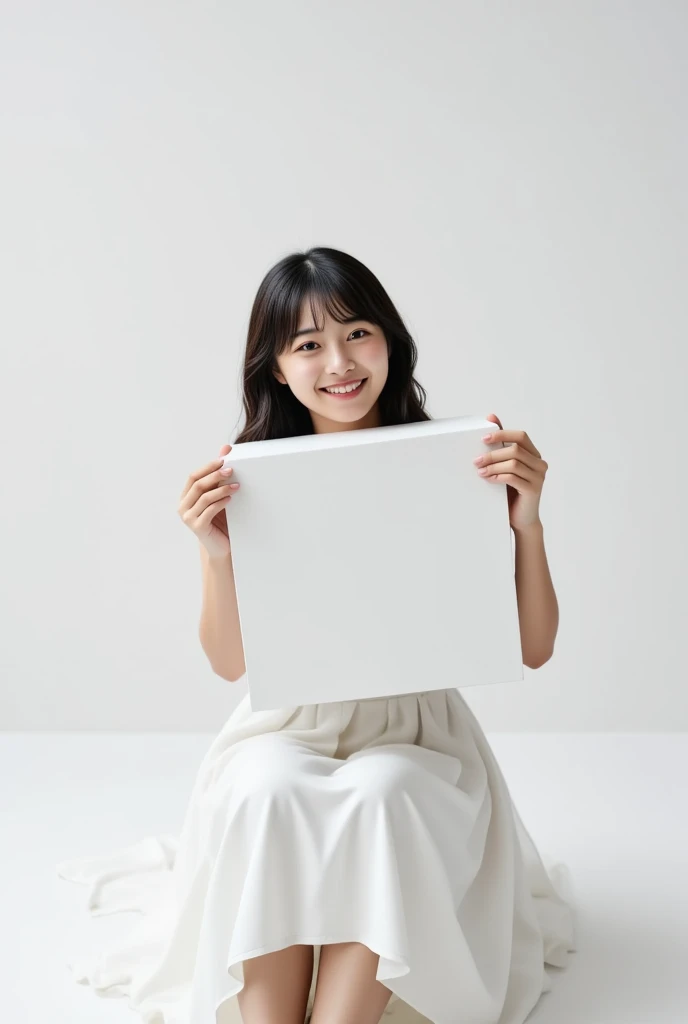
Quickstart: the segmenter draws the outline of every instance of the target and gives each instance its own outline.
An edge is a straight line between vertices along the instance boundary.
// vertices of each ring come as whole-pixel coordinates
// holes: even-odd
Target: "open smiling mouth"
[[[341,400],[350,400],[355,398],[362,391],[365,384],[367,382],[367,378],[363,378],[358,385],[353,390],[345,392],[333,393],[328,391],[324,388],[319,389],[321,392],[334,399]]]

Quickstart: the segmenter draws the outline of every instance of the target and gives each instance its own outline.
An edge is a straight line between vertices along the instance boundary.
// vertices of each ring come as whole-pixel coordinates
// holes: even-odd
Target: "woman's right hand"
[[[230,555],[230,544],[225,510],[231,498],[240,485],[231,481],[232,468],[227,475],[221,475],[220,471],[223,459],[221,458],[203,466],[190,475],[180,496],[178,512],[183,521],[192,531],[208,552],[211,559],[223,559]],[[220,450],[220,456],[226,456],[231,450],[231,445],[224,445]]]

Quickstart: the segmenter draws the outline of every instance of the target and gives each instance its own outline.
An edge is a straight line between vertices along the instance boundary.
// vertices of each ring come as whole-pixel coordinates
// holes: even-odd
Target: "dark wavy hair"
[[[303,301],[308,298],[316,327],[318,323],[316,313],[326,311],[340,323],[351,317],[368,321],[381,328],[387,340],[389,356],[388,376],[378,400],[381,425],[394,425],[432,419],[424,409],[427,392],[413,377],[417,359],[417,348],[393,303],[379,281],[367,267],[352,256],[333,248],[314,247],[305,251],[288,254],[269,270],[260,285],[251,310],[245,354],[241,372],[244,425],[233,443],[313,434],[313,425],[309,410],[294,395],[288,386],[281,385],[274,377],[278,357],[286,350],[297,329]]]

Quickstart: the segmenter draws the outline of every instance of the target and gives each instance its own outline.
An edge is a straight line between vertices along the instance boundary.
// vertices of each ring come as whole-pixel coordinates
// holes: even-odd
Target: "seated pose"
[[[386,1014],[400,1024],[522,1024],[550,984],[545,964],[563,968],[575,947],[572,901],[563,886],[565,864],[546,865],[521,820],[484,732],[457,688],[252,712],[247,694],[228,718],[200,765],[179,837],[149,836],[129,848],[58,865],[61,877],[91,885],[90,908],[99,914],[131,909],[141,912],[124,942],[74,972],[102,995],[128,995],[130,1006],[149,1024],[375,1024]],[[234,443],[428,420],[424,390],[414,378],[416,346],[380,281],[355,258],[332,248],[315,248],[283,258],[264,276],[251,312],[243,369],[244,426]],[[524,664],[535,670],[552,656],[559,610],[547,567],[539,505],[547,464],[523,430],[505,430],[491,413],[496,430],[486,438],[505,446],[485,452],[476,468],[487,485],[506,484],[517,553],[516,583]],[[200,641],[215,673],[232,682],[244,678],[245,668],[226,508],[242,494],[223,463],[232,445],[222,445],[219,458],[191,473],[180,497],[178,514],[200,543],[204,589]],[[356,636],[342,624],[343,645],[332,657],[356,659]],[[332,572],[346,572],[346,542],[334,550]],[[302,630],[307,643],[309,609],[303,608]],[[348,551],[355,572],[356,551]]]

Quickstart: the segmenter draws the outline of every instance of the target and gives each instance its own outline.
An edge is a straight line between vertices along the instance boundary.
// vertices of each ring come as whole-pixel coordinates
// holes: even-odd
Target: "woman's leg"
[[[363,944],[358,942],[323,944],[321,951],[311,1024],[377,1024],[392,994],[390,990],[375,978],[379,957]]]
[[[237,996],[243,1024],[304,1024],[307,1003],[313,975],[314,949],[312,945],[293,945],[286,948],[243,961],[244,986]]]

